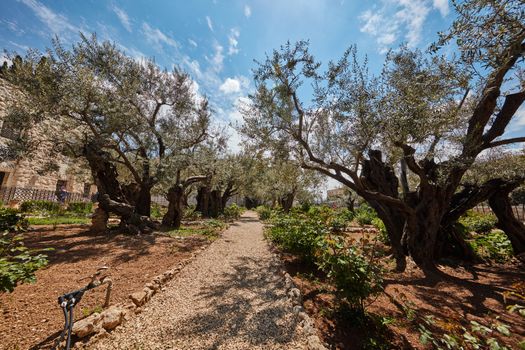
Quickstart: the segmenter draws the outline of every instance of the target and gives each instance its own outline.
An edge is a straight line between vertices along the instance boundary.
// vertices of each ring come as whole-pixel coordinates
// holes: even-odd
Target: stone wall
[[[66,182],[66,188],[67,192],[83,193],[85,185],[93,182],[89,171],[78,165],[81,162],[63,157],[58,158],[59,171],[42,171],[49,157],[51,145],[45,142],[45,133],[49,132],[50,124],[44,127],[36,128],[30,131],[31,137],[42,142],[35,153],[29,158],[21,159],[14,161],[0,162],[0,172],[6,173],[0,185],[3,187],[12,187],[33,188],[54,191],[57,185],[57,181],[61,180]],[[7,113],[9,106],[17,99],[23,98],[23,95],[10,84],[4,80],[0,78],[0,124],[3,124],[3,120]],[[0,144],[5,144],[8,140],[0,136]],[[90,188],[90,193],[96,192],[96,188],[93,184]],[[55,132],[61,132],[59,129]]]

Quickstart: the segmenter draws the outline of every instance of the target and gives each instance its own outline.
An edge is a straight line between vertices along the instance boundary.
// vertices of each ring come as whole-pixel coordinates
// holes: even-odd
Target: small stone
[[[114,307],[106,310],[101,314],[102,322],[102,327],[106,330],[111,330],[115,328],[123,322],[124,318],[124,313],[122,309],[120,308]]]
[[[307,346],[309,350],[327,350],[327,348],[323,345],[319,339],[319,337],[315,335],[312,335],[307,338]]]
[[[292,311],[295,315],[299,315],[300,313],[304,313],[304,308],[302,306],[298,305],[297,305],[293,307]]]
[[[137,306],[142,306],[146,302],[147,294],[145,291],[139,291],[141,292],[136,292],[131,294],[129,297],[135,304]]]
[[[88,317],[78,321],[73,324],[72,333],[76,335],[77,337],[82,338],[88,336],[97,332],[98,325],[100,318],[100,313],[94,313]]]

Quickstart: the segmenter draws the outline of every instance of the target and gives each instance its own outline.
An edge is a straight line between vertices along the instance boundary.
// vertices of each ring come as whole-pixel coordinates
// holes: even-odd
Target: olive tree
[[[325,72],[321,72],[321,65],[309,52],[307,42],[289,43],[274,52],[260,63],[254,74],[257,89],[251,98],[251,104],[243,111],[245,123],[243,129],[245,135],[257,140],[259,145],[288,144],[304,168],[315,170],[338,181],[368,201],[385,223],[393,248],[398,270],[405,269],[405,256],[409,255],[424,271],[436,271],[435,260],[440,254],[439,247],[462,239],[447,231],[452,223],[448,221],[454,196],[460,191],[465,173],[472,167],[479,155],[493,148],[525,141],[525,137],[501,138],[510,122],[525,99],[522,76],[525,30],[524,13],[519,0],[499,2],[471,0],[455,6],[458,16],[450,30],[442,34],[436,48],[455,38],[460,56],[450,60],[436,54],[426,57],[423,53],[402,48],[388,55],[383,73],[379,77],[370,76],[366,63],[360,63],[355,48],[350,48],[339,61],[329,63]],[[310,101],[304,97],[311,93]]]
[[[191,78],[177,67],[170,71],[160,69],[152,60],[138,62],[127,56],[108,41],[99,43],[94,35],[89,38],[82,35],[80,41],[69,50],[63,48],[57,40],[44,57],[36,51],[30,51],[23,61],[5,74],[6,78],[24,91],[27,99],[12,112],[27,128],[37,123],[48,125],[53,130],[46,134],[56,146],[58,151],[87,160],[99,192],[100,207],[106,217],[110,211],[121,216],[123,225],[133,230],[150,227],[151,189],[167,175],[166,170],[171,160],[185,150],[201,142],[207,137],[210,115],[207,99],[196,97]],[[132,179],[127,185],[120,182],[123,178]]]

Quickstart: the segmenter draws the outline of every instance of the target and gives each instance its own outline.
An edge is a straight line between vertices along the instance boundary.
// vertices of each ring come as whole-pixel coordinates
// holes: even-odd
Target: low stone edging
[[[318,337],[314,322],[306,312],[303,306],[302,307],[303,297],[301,291],[296,286],[292,278],[288,272],[284,272],[284,276],[286,293],[293,306],[293,313],[301,320],[299,324],[301,325],[306,341],[308,350],[329,350]]]
[[[198,253],[206,249],[209,246],[203,246],[199,251],[192,253],[192,256],[179,263],[177,266],[155,277],[149,282],[145,284],[142,290],[130,294],[127,302],[117,304],[111,306],[100,313],[94,313],[87,317],[76,322],[73,327],[72,333],[80,339],[90,337],[87,342],[78,341],[73,348],[78,349],[83,349],[108,336],[109,332],[128,321],[135,315],[141,313],[144,307],[157,292],[164,290],[165,286],[188,264],[196,257]]]

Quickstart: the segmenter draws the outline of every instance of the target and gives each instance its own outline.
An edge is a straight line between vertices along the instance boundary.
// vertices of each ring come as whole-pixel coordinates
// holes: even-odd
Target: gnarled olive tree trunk
[[[391,246],[393,255],[396,261],[396,271],[404,271],[406,267],[406,255],[407,253],[402,244],[402,237],[405,224],[405,219],[403,213],[398,209],[391,206],[387,206],[380,202],[369,198],[367,201],[373,209],[377,212],[378,216],[384,223]],[[392,167],[382,161],[382,155],[380,151],[370,151],[369,159],[364,161],[361,180],[368,189],[375,191],[379,191],[395,198],[399,198],[398,187],[398,180]]]
[[[525,253],[525,225],[517,219],[514,215],[509,194],[512,190],[508,191],[500,191],[493,194],[489,199],[489,204],[498,219],[496,226],[505,232],[511,243],[515,255],[521,255]]]
[[[120,217],[121,221],[120,228],[131,233],[149,232],[157,227],[155,223],[148,217],[137,214],[134,206],[128,203],[126,196],[118,180],[118,173],[115,166],[111,163],[109,155],[98,146],[94,141],[85,145],[83,150],[83,154],[89,165],[96,185],[98,190],[99,207],[93,221],[93,230],[104,231],[107,227],[107,219],[110,213],[115,213]]]

